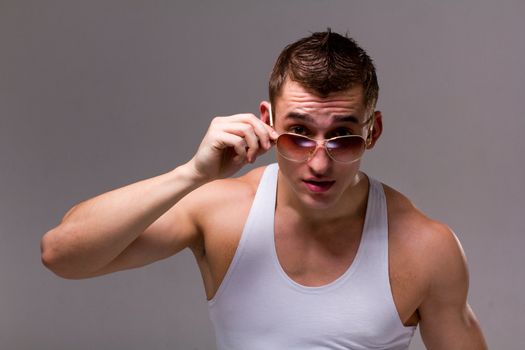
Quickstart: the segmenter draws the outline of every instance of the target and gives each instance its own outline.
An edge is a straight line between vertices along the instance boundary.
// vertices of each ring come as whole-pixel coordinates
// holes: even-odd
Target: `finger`
[[[243,122],[235,122],[235,123],[222,124],[222,131],[228,133],[233,134],[244,139],[247,149],[247,157],[248,161],[253,162],[260,146],[259,142],[259,138],[256,133],[252,124]]]
[[[235,158],[242,160],[246,159],[247,155],[246,149],[247,147],[246,141],[242,137],[226,132],[220,132],[216,140],[215,148],[219,149],[224,150],[229,147],[232,147],[237,155]]]
[[[268,125],[258,118],[253,114],[239,114],[232,116],[234,120],[251,124],[254,129],[254,131],[259,139],[261,146],[268,150],[272,145],[272,141],[277,140],[278,134],[272,127]]]
[[[214,120],[216,127],[245,138],[249,148],[248,153],[248,158],[252,163],[259,153],[259,147],[264,149],[263,153],[271,148],[276,143],[274,142],[279,135],[272,127],[263,122],[253,114],[245,113],[243,114],[238,114],[227,117],[216,117]],[[256,138],[252,138],[254,134]],[[249,125],[251,129],[247,127]]]
[[[270,137],[269,141],[271,142],[276,140],[277,139],[279,135],[273,127],[261,121],[261,123]]]
[[[244,123],[241,129],[243,133],[244,139],[247,145],[247,158],[249,162],[254,162],[257,153],[260,147],[259,139],[254,130],[253,125]]]
[[[262,120],[257,119],[254,126],[254,130],[259,140],[261,146],[266,150],[270,149],[271,147],[271,142],[272,138],[271,135],[271,131],[273,131],[273,129],[268,130],[266,127],[266,124],[261,121]]]

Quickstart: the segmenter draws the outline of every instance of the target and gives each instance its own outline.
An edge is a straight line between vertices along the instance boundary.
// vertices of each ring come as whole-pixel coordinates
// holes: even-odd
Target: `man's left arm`
[[[434,244],[432,246],[432,252],[429,263],[429,283],[428,290],[423,301],[418,309],[420,317],[420,330],[423,342],[429,350],[480,350],[488,349],[480,327],[472,310],[467,302],[469,279],[467,266],[464,254],[460,244],[453,232],[445,226],[441,226],[433,235]]]

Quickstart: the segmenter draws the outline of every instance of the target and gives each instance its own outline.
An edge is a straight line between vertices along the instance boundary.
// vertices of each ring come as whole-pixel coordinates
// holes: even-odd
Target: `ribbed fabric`
[[[388,232],[386,202],[382,185],[371,177],[366,214],[361,242],[353,262],[344,274],[331,283],[318,287],[309,287],[298,284],[285,273],[278,260],[274,241],[274,221],[278,168],[277,164],[271,164],[265,169],[243,231],[238,248],[222,283],[213,299],[208,302],[210,318],[214,326],[218,350],[267,350],[350,349],[354,350],[373,349],[406,350],[416,327],[404,327],[398,315],[390,289],[388,266]]]

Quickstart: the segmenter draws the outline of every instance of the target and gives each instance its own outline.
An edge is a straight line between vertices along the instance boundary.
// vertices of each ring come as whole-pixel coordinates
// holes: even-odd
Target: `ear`
[[[382,113],[379,111],[375,111],[374,114],[374,123],[369,132],[367,136],[367,149],[372,149],[380,137],[382,133],[383,126],[382,121]]]
[[[272,126],[273,122],[271,119],[271,112],[272,114],[271,108],[271,104],[267,101],[262,101],[260,104],[259,108],[260,112],[260,119],[265,123],[271,126]]]

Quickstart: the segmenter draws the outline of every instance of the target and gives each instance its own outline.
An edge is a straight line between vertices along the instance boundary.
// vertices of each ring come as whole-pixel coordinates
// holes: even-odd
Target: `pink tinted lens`
[[[331,140],[326,143],[326,147],[328,152],[333,159],[342,162],[348,163],[359,159],[362,155],[365,149],[365,140],[361,137],[357,135],[348,135],[350,136],[339,137]]]
[[[287,134],[281,134],[277,140],[277,148],[280,154],[285,158],[296,161],[303,161],[307,159],[312,151],[316,149],[316,142],[305,137],[299,135]]]

